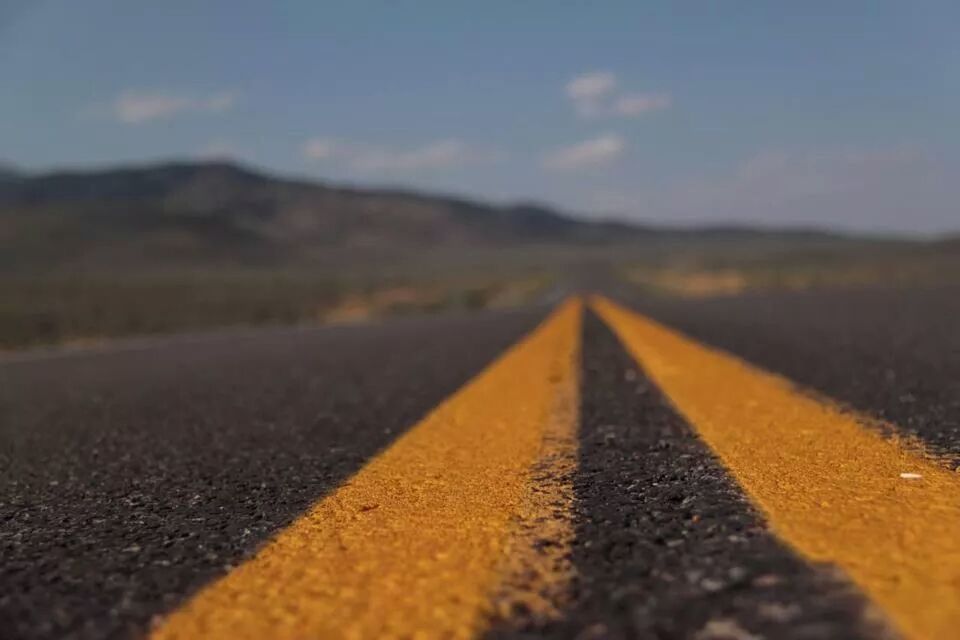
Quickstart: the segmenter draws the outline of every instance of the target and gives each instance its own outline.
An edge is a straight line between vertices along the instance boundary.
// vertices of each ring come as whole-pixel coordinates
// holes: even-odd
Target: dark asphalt
[[[704,640],[755,637],[785,639],[842,638],[885,638],[890,634],[871,607],[835,568],[809,566],[774,538],[717,459],[636,366],[607,327],[591,313],[584,326],[580,461],[574,483],[576,535],[573,557],[576,574],[573,604],[562,621],[545,626],[526,625],[521,612],[509,630],[491,635],[506,638],[541,637],[572,638],[698,638]]]
[[[0,360],[0,638],[139,637],[155,618],[231,567],[343,480],[540,320],[545,310],[409,319],[368,326],[260,331],[131,344],[116,350]],[[833,568],[807,566],[773,538],[727,473],[594,316],[587,316],[584,333],[580,468],[575,476],[574,601],[562,620],[544,627],[531,626],[520,611],[491,636],[698,638],[884,638],[886,631],[865,602]],[[797,292],[694,301],[637,296],[632,306],[709,344],[723,348],[876,417],[886,418],[956,458],[960,442],[960,333],[956,328],[960,290]]]
[[[309,330],[279,330],[148,344],[143,347],[0,364],[0,639],[139,637],[155,615],[170,609],[209,580],[223,573],[354,471],[529,329],[544,315],[543,311],[397,321],[380,325]]]
[[[783,375],[803,386],[896,427],[902,433],[918,437],[931,453],[938,454],[955,467],[960,466],[960,285],[931,288],[905,289],[844,289],[765,293],[697,300],[650,296],[620,299],[634,308],[701,341],[726,350],[760,366]]]

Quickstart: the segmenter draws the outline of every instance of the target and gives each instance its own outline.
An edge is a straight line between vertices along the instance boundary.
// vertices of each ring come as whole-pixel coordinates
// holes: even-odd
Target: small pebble
[[[721,590],[727,585],[722,581],[710,578],[708,578],[701,581],[700,585],[705,591],[710,592],[716,592]]]

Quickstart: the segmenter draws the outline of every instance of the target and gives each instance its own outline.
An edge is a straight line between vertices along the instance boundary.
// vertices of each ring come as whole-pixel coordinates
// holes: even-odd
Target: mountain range
[[[175,264],[285,264],[323,260],[333,256],[416,253],[441,248],[450,250],[533,245],[599,245],[678,237],[714,238],[775,235],[808,240],[831,239],[833,235],[815,230],[768,231],[743,227],[719,227],[683,230],[577,218],[538,204],[493,205],[460,198],[400,190],[347,188],[309,181],[278,177],[235,164],[222,162],[179,162],[134,167],[28,174],[4,166],[0,172],[0,268],[104,266]]]

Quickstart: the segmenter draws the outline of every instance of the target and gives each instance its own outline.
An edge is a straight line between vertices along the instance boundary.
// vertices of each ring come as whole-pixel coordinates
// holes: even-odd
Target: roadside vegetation
[[[736,295],[751,291],[772,290],[799,290],[827,287],[899,286],[903,287],[960,284],[960,244],[950,242],[925,245],[865,245],[858,247],[848,247],[841,251],[831,248],[801,251],[754,252],[744,251],[689,254],[680,254],[658,263],[631,264],[621,270],[625,279],[645,290],[688,297]]]
[[[172,333],[226,327],[306,324],[363,320],[401,314],[513,306],[531,300],[546,288],[550,280],[543,275],[491,276],[460,274],[445,277],[373,276],[352,277],[324,276],[302,271],[241,270],[218,270],[120,274],[45,274],[0,276],[0,350],[46,345],[88,343],[116,337]]]
[[[226,265],[151,269],[136,265],[107,269],[0,270],[0,350],[89,343],[120,337],[176,333],[220,328],[353,322],[407,314],[504,308],[553,299],[562,292],[609,282],[616,273],[643,291],[686,296],[736,295],[759,290],[797,290],[817,287],[866,286],[926,286],[960,282],[960,240],[929,242],[835,240],[755,237],[746,239],[736,236],[570,246],[544,244],[502,248],[448,248],[369,259],[352,259],[307,265],[245,267]]]

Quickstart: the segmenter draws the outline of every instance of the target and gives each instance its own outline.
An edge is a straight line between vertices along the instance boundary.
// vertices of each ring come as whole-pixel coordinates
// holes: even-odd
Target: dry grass
[[[171,333],[225,327],[274,325],[353,321],[396,314],[510,306],[525,303],[547,286],[547,278],[536,276],[452,276],[447,279],[367,275],[356,279],[288,271],[216,271],[120,275],[111,274],[75,276],[59,275],[7,276],[0,279],[0,350],[55,344],[61,345],[100,341],[117,337]]]
[[[737,295],[748,291],[767,290],[799,290],[828,287],[875,286],[918,286],[960,282],[960,251],[937,249],[928,251],[920,250],[894,252],[876,251],[839,252],[812,254],[776,254],[765,256],[726,256],[721,260],[690,260],[631,266],[622,271],[626,280],[645,289],[685,297],[705,297]]]

